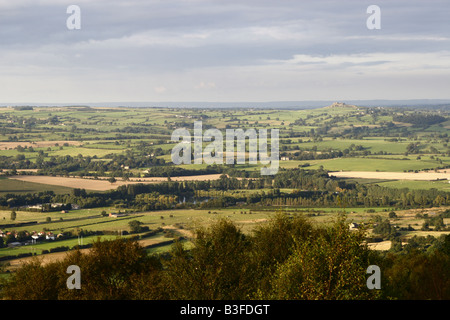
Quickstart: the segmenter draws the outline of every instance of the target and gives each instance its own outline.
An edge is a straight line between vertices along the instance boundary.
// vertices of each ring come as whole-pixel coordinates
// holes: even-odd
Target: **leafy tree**
[[[386,237],[391,235],[393,231],[393,229],[388,219],[387,219],[379,223],[373,228],[373,232],[377,234],[379,234]]]
[[[26,231],[22,230],[17,233],[17,235],[16,240],[20,242],[25,241],[31,239],[31,237]]]
[[[135,298],[135,295],[143,295],[149,298],[154,298],[153,294],[158,295],[155,288],[159,282],[154,278],[155,274],[160,268],[160,263],[155,257],[147,255],[144,248],[136,241],[123,239],[118,239],[110,241],[96,241],[88,254],[82,254],[76,251],[66,259],[66,264],[70,263],[80,266],[82,273],[82,283],[81,290],[65,290],[61,292],[61,298],[80,299],[118,299],[122,300]],[[141,290],[145,289],[135,286],[136,280],[140,283],[147,281],[146,289],[153,289],[146,293]]]
[[[301,216],[291,217],[282,213],[277,213],[268,223],[257,227],[253,234],[252,241],[253,245],[252,250],[252,259],[256,269],[258,270],[257,274],[259,278],[254,280],[258,285],[260,291],[265,292],[269,291],[271,287],[271,278],[277,266],[287,260],[294,250],[295,244],[303,241],[310,237],[313,233],[313,228],[309,220]]]
[[[436,227],[434,229],[435,231],[439,231],[445,228],[444,220],[443,219],[442,215],[437,215],[439,216],[435,216],[428,219],[429,225]]]
[[[220,220],[208,229],[203,228],[197,229],[193,248],[188,252],[178,241],[171,251],[172,258],[167,263],[166,284],[170,289],[171,297],[177,299],[211,300],[222,299],[244,299],[248,297],[254,284],[253,270],[248,263],[248,251],[250,243],[241,231],[229,220]]]
[[[375,299],[379,293],[367,289],[366,282],[366,268],[372,264],[370,252],[363,244],[364,234],[362,230],[350,232],[344,218],[340,217],[332,226],[316,233],[305,241],[297,242],[293,254],[283,263],[279,265],[272,281],[273,290],[271,298],[280,299],[336,299],[340,300],[351,299]]]
[[[128,223],[132,233],[137,233],[142,232],[142,225],[143,223],[137,220],[133,220]]]
[[[59,283],[59,278],[61,274],[60,268],[57,263],[51,263],[45,266],[41,265],[41,260],[35,257],[24,264],[15,272],[11,274],[9,278],[0,279],[1,294],[3,299],[16,300],[56,300],[58,297],[58,291],[61,290]]]
[[[15,236],[15,232],[14,231],[12,232],[8,235],[6,236],[4,240],[5,244],[9,244],[9,243],[17,241]]]
[[[450,299],[450,257],[442,252],[437,251],[430,254],[421,252],[417,250],[411,250],[408,255],[398,254],[392,254],[383,259],[383,264],[379,267],[384,271],[382,272],[383,294],[384,298],[392,299],[393,298],[405,300],[446,300]]]
[[[442,244],[442,252],[447,255],[450,256],[450,233],[449,235],[445,235],[444,240]]]

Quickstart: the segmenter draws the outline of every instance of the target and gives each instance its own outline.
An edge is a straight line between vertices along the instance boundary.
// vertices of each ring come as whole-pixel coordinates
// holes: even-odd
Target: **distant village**
[[[0,229],[0,238],[2,238],[4,246],[12,247],[16,247],[24,245],[30,245],[34,244],[43,240],[47,240],[51,241],[61,239],[65,236],[61,233],[55,235],[53,232],[47,231],[43,231],[39,232],[35,231],[27,232],[29,231],[21,231],[22,233],[15,231],[5,231]],[[43,211],[57,211],[62,208],[61,213],[69,213],[68,207],[72,210],[79,210],[81,206],[74,204],[52,203],[47,204],[40,204],[21,206],[20,210],[45,212]],[[27,225],[34,225],[38,223],[34,221],[25,224],[23,223],[3,224],[1,225],[3,228]],[[24,239],[20,242],[19,239]]]
[[[24,237],[29,240],[21,241],[12,241],[7,243],[7,247],[16,247],[24,245],[30,245],[34,244],[38,241],[45,240],[54,240],[59,239],[65,236],[61,233],[56,235],[51,232],[47,232],[43,231],[39,232],[34,231],[30,232],[24,231]],[[12,231],[2,232],[4,231],[0,230],[0,237],[7,238],[12,236],[17,239],[19,236],[18,232]]]
[[[63,213],[67,213],[68,209],[75,210],[79,210],[80,206],[76,204],[72,204],[54,203],[50,203],[46,204],[42,204],[28,205],[22,206],[19,208],[23,210],[38,211],[42,212],[45,211],[57,211],[62,208],[61,212]]]
[[[20,231],[18,232],[14,230],[10,231],[6,231],[5,228],[11,227],[13,228],[19,226],[30,225],[34,225],[38,224],[37,220],[25,223],[18,223],[4,224],[0,225],[4,230],[0,229],[0,241],[3,240],[3,246],[7,246],[11,248],[26,245],[32,245],[42,241],[52,241],[66,239],[69,235],[61,233],[56,234],[50,231],[44,230],[40,232],[34,231],[29,232],[27,231]],[[58,211],[54,209],[68,208],[69,207],[73,210],[79,210],[81,206],[74,204],[50,203],[52,204],[42,204],[30,205],[19,207],[23,210],[40,211]],[[114,212],[104,215],[112,218],[123,217],[129,215],[126,213],[119,213]],[[62,209],[60,213],[68,213],[69,209]],[[48,210],[50,208],[53,210]]]

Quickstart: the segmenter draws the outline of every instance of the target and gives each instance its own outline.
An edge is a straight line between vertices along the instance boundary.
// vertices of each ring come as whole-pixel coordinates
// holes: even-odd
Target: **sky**
[[[387,99],[450,99],[450,0],[352,0],[340,1],[318,0],[144,0],[0,0],[0,104],[47,103],[76,103],[156,101],[273,101]],[[368,29],[367,20],[373,18],[373,12],[366,12],[371,4],[380,7],[379,29]],[[80,29],[67,28],[74,17],[67,9],[71,4],[80,7]]]

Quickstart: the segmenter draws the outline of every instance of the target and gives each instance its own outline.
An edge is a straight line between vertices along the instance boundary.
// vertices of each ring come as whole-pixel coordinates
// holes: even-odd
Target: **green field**
[[[70,193],[73,188],[65,187],[60,187],[41,184],[37,183],[22,181],[12,179],[8,179],[0,176],[0,195],[10,194],[15,193],[19,194],[36,193],[47,191],[52,191],[56,194],[63,194]]]
[[[378,183],[379,185],[387,187],[400,189],[403,188],[407,188],[413,190],[423,190],[434,189],[450,192],[450,185],[449,181],[407,181],[403,180],[401,181],[393,181]]]
[[[422,160],[399,160],[381,159],[365,157],[355,157],[353,158],[340,158],[320,160],[308,160],[298,161],[294,160],[286,161],[280,161],[280,167],[287,168],[297,168],[299,165],[310,164],[309,169],[317,169],[322,166],[325,170],[334,171],[373,171],[396,172],[412,171],[417,170],[433,169],[437,164]]]

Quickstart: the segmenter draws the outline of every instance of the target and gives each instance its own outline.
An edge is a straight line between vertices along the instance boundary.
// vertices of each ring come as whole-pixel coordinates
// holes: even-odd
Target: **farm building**
[[[349,225],[349,229],[352,230],[358,229],[359,228],[359,224],[355,223],[350,223]]]
[[[46,234],[46,239],[49,240],[55,240],[55,235],[53,233],[49,232],[50,233]]]
[[[109,217],[120,217],[127,216],[127,214],[117,213],[109,213]]]

